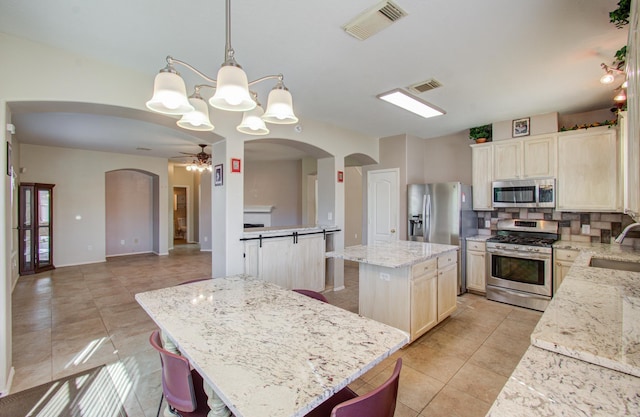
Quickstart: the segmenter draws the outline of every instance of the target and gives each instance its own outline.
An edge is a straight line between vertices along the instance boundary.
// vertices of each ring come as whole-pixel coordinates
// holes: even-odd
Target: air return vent
[[[407,88],[412,92],[416,94],[424,93],[425,92],[443,86],[440,82],[432,78],[428,80],[418,83],[412,85]]]
[[[384,1],[371,8],[364,12],[342,27],[349,34],[360,40],[364,40],[377,33],[408,14],[397,5],[390,1]]]

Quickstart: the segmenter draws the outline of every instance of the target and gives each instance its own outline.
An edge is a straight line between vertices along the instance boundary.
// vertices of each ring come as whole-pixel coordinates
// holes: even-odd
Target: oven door
[[[517,290],[519,291],[551,297],[552,295],[552,259],[551,254],[545,254],[497,249],[492,249],[488,251],[489,257],[489,275],[487,279],[487,284],[499,287]]]

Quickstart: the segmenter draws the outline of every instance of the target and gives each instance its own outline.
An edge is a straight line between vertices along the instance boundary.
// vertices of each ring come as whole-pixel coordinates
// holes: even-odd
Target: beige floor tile
[[[519,362],[522,355],[497,348],[484,345],[480,347],[469,360],[468,362],[482,368],[490,370],[505,377],[509,377]]]
[[[18,365],[14,363],[15,371],[10,393],[12,394],[18,392],[52,381],[51,359],[45,361],[40,363],[32,362],[22,365]]]
[[[448,386],[442,389],[429,405],[420,413],[419,417],[484,417],[490,408],[490,404],[486,403],[452,387]]]
[[[404,364],[400,376],[400,380],[398,396],[398,400],[411,409],[418,411],[423,409],[436,395],[443,387],[444,383],[420,372]],[[387,378],[372,381],[375,387],[383,383]],[[390,373],[385,375],[388,379]]]
[[[444,331],[440,329],[434,329],[434,331],[426,333],[417,343],[441,352],[445,352],[459,357],[465,360],[469,358],[481,347],[483,340],[478,338],[465,338],[464,335],[455,334]]]
[[[395,409],[394,417],[417,417],[419,413],[418,411],[412,409],[398,400],[396,404],[396,411]]]
[[[403,360],[405,365],[414,369],[443,383],[447,383],[458,371],[464,365],[465,360],[452,353],[442,351],[421,345],[417,345],[409,347],[403,356]]]
[[[448,385],[456,389],[474,397],[482,401],[490,404],[494,402],[508,378],[492,371],[482,368],[470,363],[466,363],[451,380]]]

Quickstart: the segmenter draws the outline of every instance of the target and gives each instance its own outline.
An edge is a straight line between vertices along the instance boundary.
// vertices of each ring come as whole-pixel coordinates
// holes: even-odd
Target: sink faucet
[[[640,227],[640,223],[636,222],[637,223],[633,223],[627,226],[622,232],[615,240],[615,242],[621,244],[626,236],[627,233],[632,229],[638,227]]]

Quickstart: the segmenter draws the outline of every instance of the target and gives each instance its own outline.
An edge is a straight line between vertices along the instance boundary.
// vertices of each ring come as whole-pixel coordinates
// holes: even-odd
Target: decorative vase
[[[487,140],[487,138],[476,138],[475,141],[477,143],[485,143]]]

